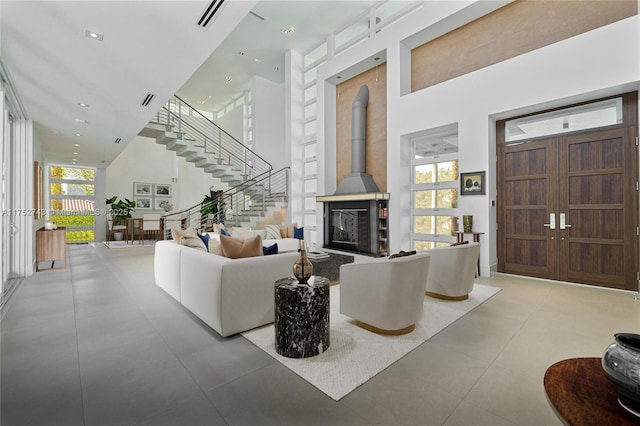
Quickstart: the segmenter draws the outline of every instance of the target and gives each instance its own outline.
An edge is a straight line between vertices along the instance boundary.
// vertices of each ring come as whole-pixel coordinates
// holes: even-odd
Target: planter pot
[[[634,415],[640,416],[640,335],[628,333],[619,333],[614,335],[615,341],[606,350],[602,358],[602,366],[607,377],[619,395],[618,401],[621,406]]]
[[[113,235],[114,240],[117,241],[122,241],[123,239],[123,233],[121,232],[114,232]]]

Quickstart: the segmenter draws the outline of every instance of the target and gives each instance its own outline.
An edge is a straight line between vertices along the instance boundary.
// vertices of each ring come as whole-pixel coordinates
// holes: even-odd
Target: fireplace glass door
[[[369,212],[367,208],[331,208],[331,241],[330,246],[344,249],[352,251],[370,252]]]

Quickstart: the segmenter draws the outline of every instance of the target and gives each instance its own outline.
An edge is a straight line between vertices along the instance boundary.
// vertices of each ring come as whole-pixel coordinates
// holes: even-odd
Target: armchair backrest
[[[457,289],[463,289],[460,294],[467,294],[472,290],[473,286],[477,264],[480,252],[480,243],[471,243],[448,247],[442,247],[436,248],[426,251],[432,258],[427,287],[427,290],[432,289],[440,289],[445,291],[453,287]]]

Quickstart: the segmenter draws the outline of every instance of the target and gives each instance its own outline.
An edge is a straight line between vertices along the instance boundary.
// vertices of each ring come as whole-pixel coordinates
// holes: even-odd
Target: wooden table
[[[567,425],[614,425],[618,426],[629,425],[640,425],[640,419],[632,415],[620,406],[617,400],[617,393],[609,382],[601,366],[601,358],[574,358],[557,362],[548,368],[544,377],[544,386],[547,397],[557,415]]]
[[[468,232],[456,231],[457,241],[457,243],[462,243],[464,240],[464,236],[465,234],[469,234],[473,235],[473,242],[475,242],[479,243],[480,242],[479,237],[485,233],[481,232]],[[480,258],[478,255],[477,268],[477,276],[480,276]]]
[[[138,223],[139,237],[139,242],[141,246],[143,243],[143,234],[142,230],[143,224],[143,218],[133,217],[126,219],[126,226],[131,229],[129,240],[127,243],[131,242],[133,244],[135,240],[135,228],[136,222]]]

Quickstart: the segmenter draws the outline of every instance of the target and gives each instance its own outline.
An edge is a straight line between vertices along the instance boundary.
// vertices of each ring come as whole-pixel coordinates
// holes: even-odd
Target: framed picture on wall
[[[171,185],[169,184],[155,184],[154,187],[154,195],[157,197],[169,197],[172,195],[171,192]]]
[[[460,195],[482,195],[486,193],[485,182],[485,170],[480,172],[462,173],[460,175]]]
[[[136,210],[151,210],[152,208],[152,197],[137,197],[135,198],[136,204]]]
[[[171,202],[171,198],[163,197],[156,197],[154,200],[154,207],[152,207],[156,210],[160,210],[169,211],[173,206]]]
[[[146,183],[134,182],[134,191],[133,189],[134,196],[152,196],[152,184],[148,183]]]

